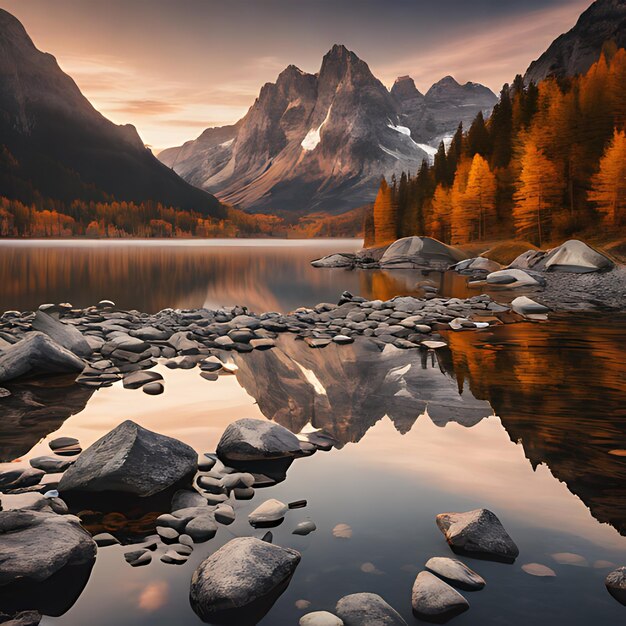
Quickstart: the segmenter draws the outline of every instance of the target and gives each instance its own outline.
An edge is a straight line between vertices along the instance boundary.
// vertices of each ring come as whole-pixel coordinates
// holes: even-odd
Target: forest
[[[403,172],[399,179],[382,180],[373,208],[366,212],[364,220],[365,247],[382,246],[404,236],[427,235],[455,245],[514,237],[541,246],[576,236],[597,235],[600,228],[605,239],[620,237],[626,224],[626,51],[606,43],[600,59],[586,74],[558,80],[551,78],[537,84],[525,85],[521,75],[502,89],[499,101],[487,121],[480,112],[466,133],[460,125],[447,149],[442,141],[432,164],[425,161],[417,173]]]

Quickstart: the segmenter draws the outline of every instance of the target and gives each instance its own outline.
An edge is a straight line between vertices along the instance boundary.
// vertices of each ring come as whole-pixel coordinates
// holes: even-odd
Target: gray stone
[[[19,579],[24,579],[37,582],[44,581],[65,566],[92,564],[95,558],[97,547],[89,533],[83,529],[78,518],[71,515],[58,515],[53,513],[29,511],[1,511],[0,519],[0,585],[5,585]]]
[[[452,265],[467,258],[466,254],[460,250],[447,245],[435,239],[427,237],[407,237],[398,240],[391,244],[380,259],[381,268],[411,269],[418,268],[446,269]]]
[[[305,536],[316,530],[316,526],[314,522],[310,521],[303,521],[298,524],[292,532],[292,534],[303,536]]]
[[[21,611],[6,621],[1,621],[2,626],[38,626],[40,623],[43,616],[37,611]]]
[[[412,608],[417,617],[428,620],[436,620],[448,619],[465,611],[469,608],[469,604],[465,598],[448,584],[430,572],[423,571],[418,574],[412,589]]]
[[[608,574],[605,580],[605,584],[610,594],[619,602],[624,605],[626,605],[626,567],[621,567]]]
[[[96,543],[98,547],[106,547],[114,545],[119,545],[120,541],[115,537],[112,534],[104,532],[106,533],[100,533],[93,536],[93,539]]]
[[[194,518],[185,526],[185,534],[191,537],[194,543],[206,541],[214,537],[218,528],[212,515],[208,513],[206,515],[202,515]]]
[[[508,562],[513,562],[519,554],[519,549],[508,534],[495,514],[487,509],[478,509],[472,511],[460,513],[442,513],[437,516],[436,522],[452,549],[456,552],[463,554]]]
[[[158,382],[153,382],[146,384],[142,387],[142,391],[148,395],[154,396],[161,395],[164,391],[164,387],[162,383]]]
[[[207,499],[195,490],[178,490],[172,498],[171,511],[174,512],[191,507],[206,507],[208,504]]]
[[[176,529],[168,526],[157,526],[156,531],[159,536],[165,542],[172,542],[178,539],[179,533]]]
[[[346,626],[407,626],[406,622],[397,611],[396,611],[377,594],[369,593],[358,593],[345,596],[338,601],[336,607],[336,613]]]
[[[123,379],[123,386],[127,389],[138,389],[151,382],[163,380],[163,376],[157,372],[151,371],[135,371],[125,375]]]
[[[480,590],[485,586],[485,582],[483,578],[460,561],[456,559],[445,557],[433,557],[427,561],[425,565],[426,569],[435,574],[449,584],[465,590]]]
[[[76,447],[80,445],[80,443],[78,439],[71,437],[59,437],[50,441],[48,445],[49,445],[50,449],[54,451],[70,447]]]
[[[275,499],[269,499],[261,504],[253,511],[249,514],[248,519],[251,525],[273,524],[282,521],[289,508],[286,504]]]
[[[172,564],[181,565],[187,562],[187,555],[182,555],[175,551],[170,549],[163,554],[160,559],[163,562],[167,564]]]
[[[300,554],[294,550],[284,548],[250,537],[240,537],[232,540],[202,562],[191,578],[190,600],[192,608],[203,621],[213,621],[219,618],[220,614],[227,614],[233,617],[247,609],[254,609],[260,613],[259,620],[269,609],[275,598],[287,585],[301,558]]]
[[[64,373],[81,372],[86,364],[82,359],[41,332],[30,332],[23,339],[14,344],[0,350],[0,382],[12,380],[33,372]]]
[[[49,456],[41,456],[30,459],[29,463],[32,467],[43,471],[47,473],[58,473],[63,472],[75,461]]]
[[[514,299],[511,303],[511,308],[518,313],[525,316],[540,315],[544,315],[550,311],[549,308],[525,296],[521,296]]]
[[[311,266],[318,268],[350,268],[354,266],[355,262],[355,254],[334,253],[315,260],[311,262]]]
[[[148,549],[143,549],[139,550],[124,553],[124,557],[127,563],[134,567],[138,567],[142,566],[147,565],[152,561],[152,556]]]
[[[309,613],[301,617],[299,621],[299,626],[343,626],[344,622],[339,618],[331,613],[324,611],[318,611]]]
[[[64,493],[70,491],[91,492],[114,491],[127,493],[141,497],[147,497],[163,491],[183,481],[188,480],[195,474],[197,466],[197,455],[191,447],[175,439],[152,432],[131,421],[127,420],[104,436],[83,452],[74,465],[65,472],[59,484],[59,492]]]
[[[48,336],[58,344],[80,357],[86,357],[91,355],[93,351],[91,347],[78,329],[71,325],[62,322],[48,314],[42,311],[37,311],[33,320],[32,325],[35,330],[42,332]]]
[[[295,435],[281,425],[269,421],[254,419],[241,419],[230,424],[224,432],[217,446],[217,454],[219,458],[224,460],[247,461],[274,459],[300,455],[300,448],[299,441]]]

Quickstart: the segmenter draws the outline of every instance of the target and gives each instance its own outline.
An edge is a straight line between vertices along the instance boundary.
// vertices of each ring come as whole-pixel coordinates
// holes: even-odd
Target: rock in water
[[[445,270],[450,266],[467,258],[466,254],[460,250],[428,237],[406,237],[398,240],[391,244],[380,259],[380,267],[385,268],[407,269],[420,268],[428,268]]]
[[[513,562],[519,554],[519,549],[508,534],[495,514],[487,509],[478,509],[473,511],[458,513],[442,513],[437,516],[436,523],[445,536],[448,543],[455,552],[472,556],[508,562]]]
[[[307,614],[300,618],[299,622],[299,626],[343,626],[344,622],[339,618],[331,613],[324,611],[318,611]]]
[[[432,557],[425,565],[426,569],[435,574],[449,584],[462,589],[469,590],[481,590],[485,585],[485,580],[478,574],[472,570],[459,560],[445,557]]]
[[[221,460],[246,461],[256,461],[296,456],[300,455],[301,451],[299,441],[295,435],[281,425],[269,421],[245,418],[232,423],[225,430],[217,446],[217,455]]]
[[[344,597],[339,600],[336,606],[336,613],[346,626],[407,626],[406,621],[388,604],[378,595],[371,593],[356,593]]]
[[[63,373],[81,372],[85,366],[85,362],[76,355],[59,344],[43,333],[37,332],[27,333],[24,339],[0,351],[0,382],[12,380],[32,372]]]
[[[40,623],[43,616],[37,611],[21,611],[7,621],[2,621],[3,626],[38,626]]]
[[[270,524],[274,525],[282,522],[288,509],[287,505],[275,499],[271,499],[264,502],[248,515],[250,525],[259,526]]]
[[[543,315],[547,314],[550,310],[549,308],[525,296],[521,296],[516,298],[511,302],[511,306],[514,311],[524,316]]]
[[[50,315],[42,311],[37,311],[33,320],[32,325],[34,329],[47,335],[54,341],[78,356],[82,357],[86,357],[91,355],[93,351],[79,330],[73,326],[61,322]]]
[[[449,268],[461,274],[467,274],[492,273],[501,270],[500,264],[487,258],[481,257],[477,257],[469,259],[460,262]]]
[[[152,432],[131,421],[127,420],[90,446],[64,474],[58,488],[61,493],[72,491],[89,492],[118,491],[141,497],[152,496],[186,480],[191,480],[197,469],[197,454],[191,447],[175,439]]]
[[[606,576],[605,583],[608,591],[617,601],[626,606],[626,567],[620,567]]]
[[[202,562],[191,578],[190,600],[192,608],[201,619],[208,622],[218,622],[224,618],[230,618],[232,624],[256,624],[269,610],[275,601],[287,586],[301,558],[297,551],[276,546],[252,537],[240,537],[232,540]]]
[[[352,268],[355,263],[355,254],[334,253],[315,260],[311,262],[311,266],[318,268]]]
[[[539,279],[520,269],[505,269],[488,274],[486,278],[488,284],[497,285],[501,287],[514,288],[529,286],[536,287],[541,285],[542,283]],[[544,280],[542,284],[546,284]]]
[[[416,616],[427,621],[440,621],[449,619],[469,609],[469,604],[465,598],[448,584],[430,572],[423,571],[418,574],[414,583],[412,591],[412,607]]]
[[[54,513],[16,510],[0,512],[0,585],[10,584],[20,578],[36,582],[44,581],[65,566],[90,564],[94,561],[97,549],[96,544],[88,532],[82,527],[78,518],[72,515],[58,515]]]

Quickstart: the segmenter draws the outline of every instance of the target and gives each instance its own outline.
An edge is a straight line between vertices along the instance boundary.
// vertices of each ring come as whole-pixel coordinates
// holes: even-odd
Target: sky
[[[379,0],[105,0],[0,0],[0,5],[22,21],[38,49],[53,54],[98,110],[116,123],[132,123],[155,152],[196,137],[206,128],[235,122],[245,114],[265,82],[273,82],[282,69],[291,63],[310,73],[318,72],[323,55],[337,42],[345,45],[368,63],[375,76],[390,88],[397,76],[411,75],[422,92],[445,75],[452,75],[460,82],[473,81],[485,84],[496,92],[537,58],[558,35],[570,29],[592,0]]]

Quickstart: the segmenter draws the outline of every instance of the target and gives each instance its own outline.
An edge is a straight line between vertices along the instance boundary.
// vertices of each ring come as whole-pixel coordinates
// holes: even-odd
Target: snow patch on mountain
[[[397,126],[390,123],[388,127],[397,132],[406,136],[411,137],[411,132],[409,128],[402,126]]]
[[[332,105],[331,105],[324,120],[320,126],[316,129],[311,129],[307,134],[301,143],[302,148],[307,151],[311,151],[315,149],[321,140],[321,131],[323,127],[327,122],[330,116]]]
[[[417,146],[429,155],[429,157],[434,157],[437,153],[437,148],[434,148],[434,147],[427,144],[422,143],[418,143]]]

